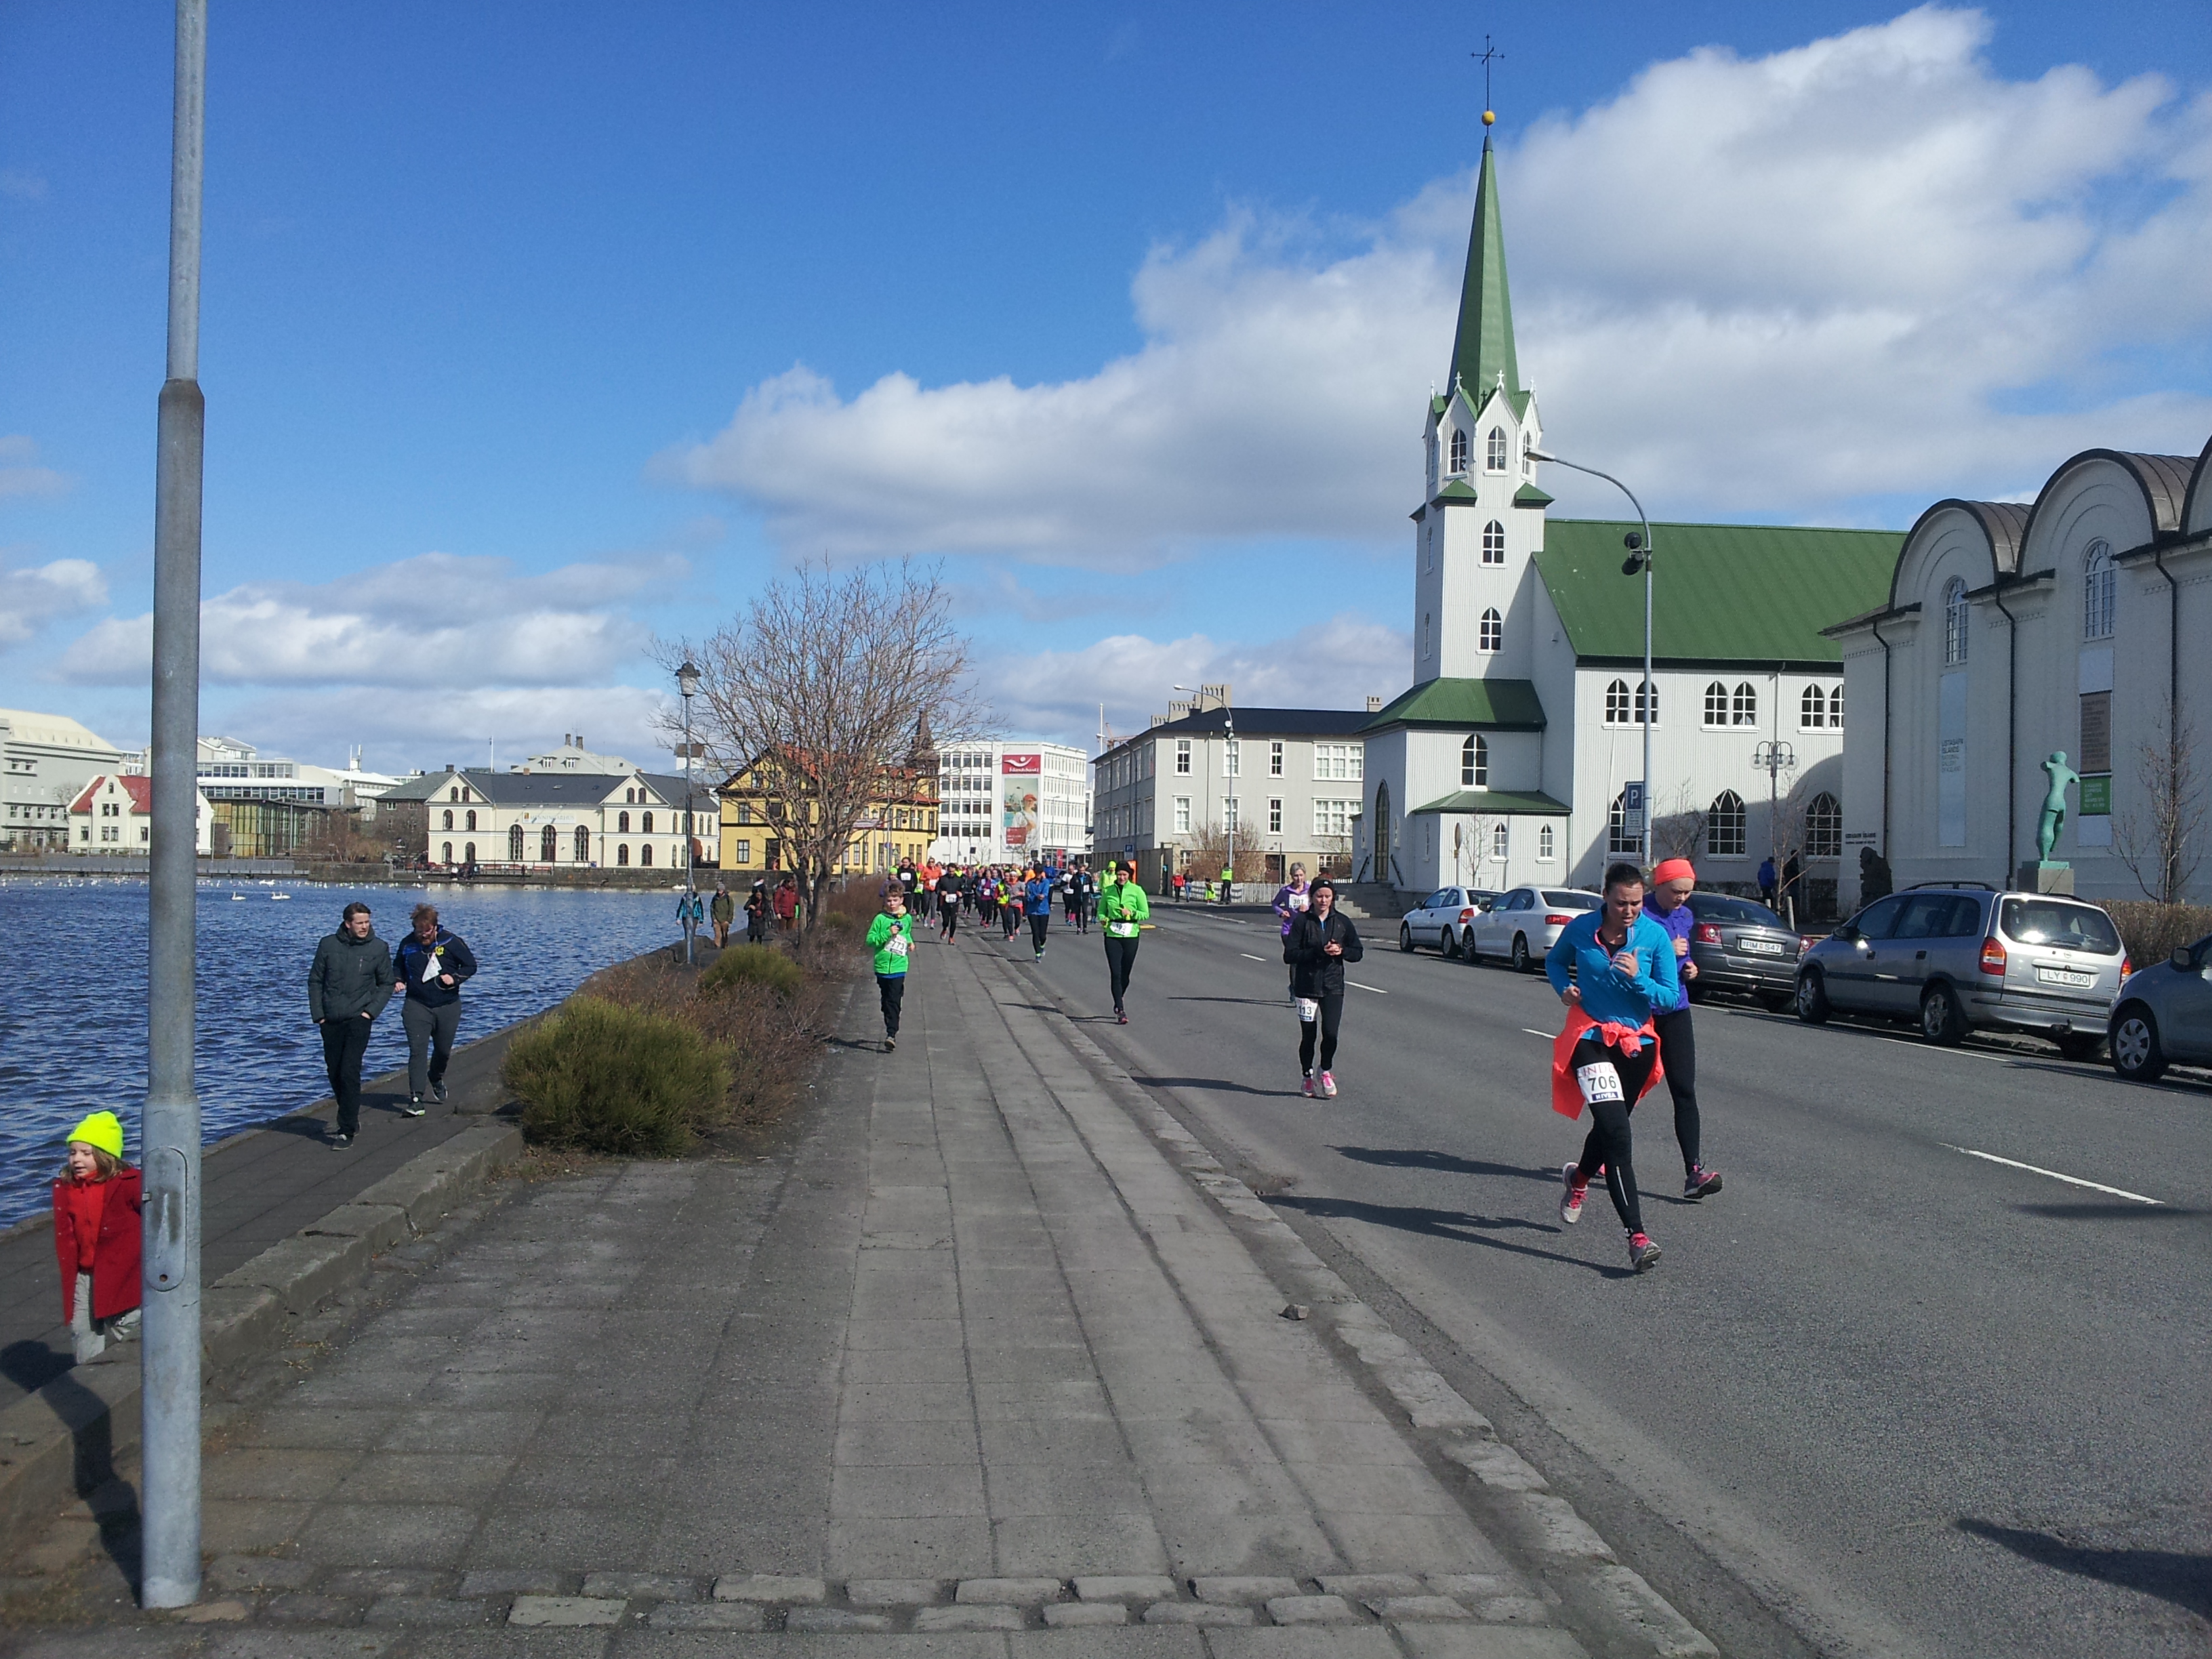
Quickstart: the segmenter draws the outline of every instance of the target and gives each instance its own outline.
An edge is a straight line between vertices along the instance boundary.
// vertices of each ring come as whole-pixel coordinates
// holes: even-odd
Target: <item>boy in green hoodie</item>
[[[873,954],[873,966],[878,981],[880,1003],[886,1034],[884,1046],[886,1053],[896,1048],[907,969],[913,945],[913,921],[907,914],[903,888],[896,883],[888,887],[882,898],[882,913],[872,920],[866,941]]]

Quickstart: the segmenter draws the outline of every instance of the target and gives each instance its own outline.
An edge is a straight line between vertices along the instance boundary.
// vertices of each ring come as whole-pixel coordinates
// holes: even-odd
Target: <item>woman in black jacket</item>
[[[1309,908],[1296,915],[1284,945],[1284,961],[1291,967],[1291,988],[1301,1021],[1300,1060],[1305,1096],[1316,1094],[1316,1035],[1319,1039],[1318,1093],[1332,1099],[1338,1092],[1332,1069],[1346,988],[1345,966],[1362,960],[1364,948],[1351,921],[1334,908],[1334,885],[1326,877],[1316,879],[1310,889]]]

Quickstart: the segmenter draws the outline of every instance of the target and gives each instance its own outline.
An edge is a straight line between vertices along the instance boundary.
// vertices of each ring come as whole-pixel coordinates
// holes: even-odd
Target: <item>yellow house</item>
[[[888,872],[904,860],[922,863],[938,831],[937,786],[933,769],[923,767],[885,768],[879,798],[870,802],[833,874]],[[719,787],[721,870],[732,884],[790,867],[790,854],[777,813],[787,809],[787,797],[771,788],[770,763],[763,757],[735,772]],[[813,800],[801,802],[811,819],[818,810]]]

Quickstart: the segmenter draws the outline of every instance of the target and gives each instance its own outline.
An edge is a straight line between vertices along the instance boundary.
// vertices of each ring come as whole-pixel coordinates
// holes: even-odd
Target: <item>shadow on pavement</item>
[[[1301,1091],[1296,1090],[1261,1088],[1225,1079],[1198,1077],[1173,1077],[1133,1074],[1134,1081],[1146,1086],[1161,1088],[1180,1088],[1240,1093],[1263,1098],[1297,1098]]]
[[[2160,1550],[2090,1548],[2074,1545],[2049,1534],[2005,1527],[1963,1516],[1955,1523],[1961,1530],[1997,1544],[2033,1562],[2162,1599],[2203,1617],[2212,1617],[2212,1557]]]
[[[74,1443],[72,1486],[77,1497],[88,1503],[98,1524],[102,1547],[135,1588],[140,1580],[140,1518],[137,1490],[118,1476],[114,1467],[112,1419],[101,1397],[71,1376],[72,1360],[37,1341],[17,1341],[0,1350],[0,1370],[27,1390],[45,1389],[42,1397],[59,1421],[70,1428]],[[137,1364],[137,1351],[133,1344],[121,1363]]]
[[[42,1340],[18,1340],[0,1348],[0,1371],[29,1395],[72,1368],[72,1359]]]
[[[1167,1000],[1173,1002],[1191,1002],[1214,1003],[1279,1008],[1290,1011],[1286,995],[1262,998],[1186,995],[1170,997]]]
[[[1353,1161],[1388,1167],[1426,1169],[1445,1173],[1474,1176],[1492,1176],[1525,1179],[1556,1187],[1561,1179],[1557,1168],[1532,1170],[1525,1167],[1473,1160],[1426,1149],[1388,1149],[1340,1146],[1330,1149]]]
[[[1472,1243],[1586,1270],[1610,1279],[1635,1277],[1632,1268],[1612,1267],[1487,1236],[1493,1231],[1528,1231],[1554,1236],[1561,1230],[1555,1225],[1520,1218],[1485,1217],[1464,1212],[1374,1204],[1352,1200],[1281,1195],[1267,1200],[1275,1206],[1297,1210],[1320,1218],[1344,1218],[1443,1239]]]

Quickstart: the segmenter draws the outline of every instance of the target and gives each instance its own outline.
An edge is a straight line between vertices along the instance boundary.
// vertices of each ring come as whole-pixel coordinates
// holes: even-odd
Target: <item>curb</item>
[[[521,1131],[513,1124],[495,1121],[472,1127],[416,1157],[356,1197],[202,1289],[203,1378],[228,1371],[279,1345],[287,1317],[311,1312],[332,1296],[366,1279],[372,1258],[425,1231],[524,1149]],[[141,1368],[137,1344],[125,1344],[62,1375],[0,1413],[0,1534],[20,1535],[112,1478],[114,1459],[139,1442]]]

